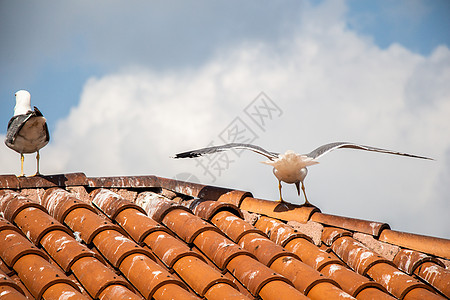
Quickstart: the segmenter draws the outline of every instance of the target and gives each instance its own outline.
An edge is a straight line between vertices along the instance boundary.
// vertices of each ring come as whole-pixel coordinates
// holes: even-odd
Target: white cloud
[[[57,125],[50,145],[43,149],[41,171],[46,173],[82,171],[91,176],[154,174],[167,177],[189,171],[206,183],[212,182],[192,160],[175,161],[168,157],[178,152],[205,146],[211,141],[220,142],[218,136],[235,117],[240,117],[260,136],[255,143],[273,151],[293,150],[307,152],[324,143],[339,140],[347,140],[422,155],[428,155],[438,160],[432,162],[347,150],[337,151],[324,157],[320,165],[311,167],[305,183],[310,201],[319,206],[324,212],[388,222],[393,229],[449,237],[447,194],[441,185],[449,181],[450,116],[450,50],[440,46],[427,58],[395,44],[384,50],[374,45],[369,38],[359,36],[345,27],[345,8],[341,2],[326,2],[318,7],[305,7],[297,24],[292,24],[295,33],[274,44],[259,42],[246,43],[222,50],[212,59],[197,69],[183,69],[164,73],[146,69],[131,68],[100,78],[92,78],[86,83],[78,105]],[[244,153],[213,184],[249,190],[258,198],[277,199],[277,184],[269,167],[256,163],[263,159],[251,153]],[[242,111],[262,90],[283,110],[282,116],[273,120],[261,131]],[[3,147],[0,151],[2,169],[17,173],[19,161],[10,161],[11,153]],[[304,201],[296,197],[294,186],[284,186],[285,199],[298,203]]]

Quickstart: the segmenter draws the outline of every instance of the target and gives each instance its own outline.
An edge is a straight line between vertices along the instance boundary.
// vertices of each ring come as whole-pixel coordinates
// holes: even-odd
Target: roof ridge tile
[[[317,222],[321,223],[325,225],[337,227],[348,230],[352,231],[356,231],[372,235],[376,237],[380,236],[381,232],[386,229],[390,229],[390,227],[387,223],[383,223],[379,222],[353,218],[334,215],[317,212],[311,216],[311,220]]]
[[[63,174],[45,175],[38,176],[22,177],[18,177],[20,189],[29,188],[43,188],[58,187],[81,186],[88,186],[88,181],[86,175],[83,173],[67,173]]]
[[[240,209],[252,212],[287,221],[296,221],[300,222],[305,223],[310,219],[312,215],[321,211],[317,207],[311,206],[297,205],[285,202],[281,202],[265,200],[251,197],[245,197],[239,206]]]
[[[19,181],[17,176],[13,174],[8,174],[4,175],[0,175],[0,189],[14,189],[12,190],[20,189],[20,186]]]
[[[416,234],[387,229],[382,231],[379,237],[379,240],[402,247],[426,253],[447,259],[450,259],[450,240],[442,238],[427,236]]]
[[[249,192],[215,186],[201,184],[197,183],[189,182],[166,178],[158,177],[160,187],[170,190],[196,198],[200,198],[205,200],[209,200],[220,201],[230,203],[236,205],[238,208],[240,203],[245,197],[252,197],[252,194]]]

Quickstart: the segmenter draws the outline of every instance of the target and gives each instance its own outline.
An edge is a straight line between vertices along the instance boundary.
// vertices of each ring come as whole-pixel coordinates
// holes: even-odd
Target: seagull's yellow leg
[[[21,175],[20,173],[19,177],[24,177],[25,175],[23,170],[24,160],[24,156],[21,152]]]
[[[305,199],[305,203],[302,205],[311,205],[307,198],[304,185],[302,181],[301,183],[301,188],[303,192]]]
[[[282,191],[281,193],[282,188],[281,181],[279,181],[279,186],[278,184],[280,197],[279,202],[284,202],[284,200],[282,198]]]
[[[39,167],[40,155],[38,150],[37,153],[36,157],[37,163],[37,170],[35,174],[34,175],[34,176],[38,176],[41,175],[39,171]]]

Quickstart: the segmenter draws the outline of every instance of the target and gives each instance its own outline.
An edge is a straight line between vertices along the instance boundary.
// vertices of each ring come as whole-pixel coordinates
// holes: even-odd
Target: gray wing
[[[249,144],[236,143],[224,144],[226,145],[208,147],[176,154],[173,158],[192,158],[224,151],[232,149],[241,149],[250,150],[254,152],[258,153],[272,160],[278,157],[278,153],[270,152],[258,146]]]
[[[427,159],[432,160],[432,159],[427,157],[414,155],[400,152],[388,150],[385,149],[368,146],[347,142],[335,142],[333,143],[326,144],[319,147],[308,154],[306,154],[307,156],[315,159],[320,157],[327,153],[336,149],[345,148],[357,149],[362,150],[377,152],[391,154],[404,156],[423,159]]]
[[[45,122],[44,127],[46,138],[46,142],[49,142],[50,138],[50,136],[48,128],[47,122]],[[43,117],[43,115],[40,111],[35,105],[34,108],[34,113],[33,111],[34,116],[41,117]]]
[[[30,112],[26,114],[23,114],[12,117],[8,123],[7,129],[7,133],[5,141],[6,144],[13,144],[19,132],[26,122],[33,116],[32,112]]]

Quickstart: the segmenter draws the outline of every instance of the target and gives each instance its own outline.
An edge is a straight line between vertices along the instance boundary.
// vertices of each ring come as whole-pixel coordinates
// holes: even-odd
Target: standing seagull
[[[32,153],[37,152],[36,158],[37,160],[37,170],[35,176],[40,175],[39,170],[39,158],[40,160],[39,150],[49,143],[49,133],[46,120],[36,106],[32,112],[31,108],[31,96],[29,92],[25,90],[20,90],[15,93],[16,103],[14,110],[14,116],[9,120],[5,142],[6,145],[17,152],[21,154],[21,172],[20,177],[24,176],[23,166],[24,160],[24,153]]]
[[[307,167],[319,163],[316,159],[333,150],[343,148],[349,148],[398,155],[423,159],[432,159],[430,158],[409,154],[383,149],[346,142],[336,142],[327,144],[321,146],[307,154],[298,154],[291,150],[287,150],[285,154],[281,154],[267,151],[259,146],[249,144],[233,143],[217,146],[209,147],[177,154],[173,158],[192,158],[223,151],[231,149],[244,149],[253,151],[270,159],[261,163],[273,166],[273,172],[279,183],[280,202],[283,202],[281,190],[282,189],[281,182],[295,184],[299,196],[300,194],[300,182],[305,199],[304,205],[310,205],[305,193],[304,180],[308,172]]]

